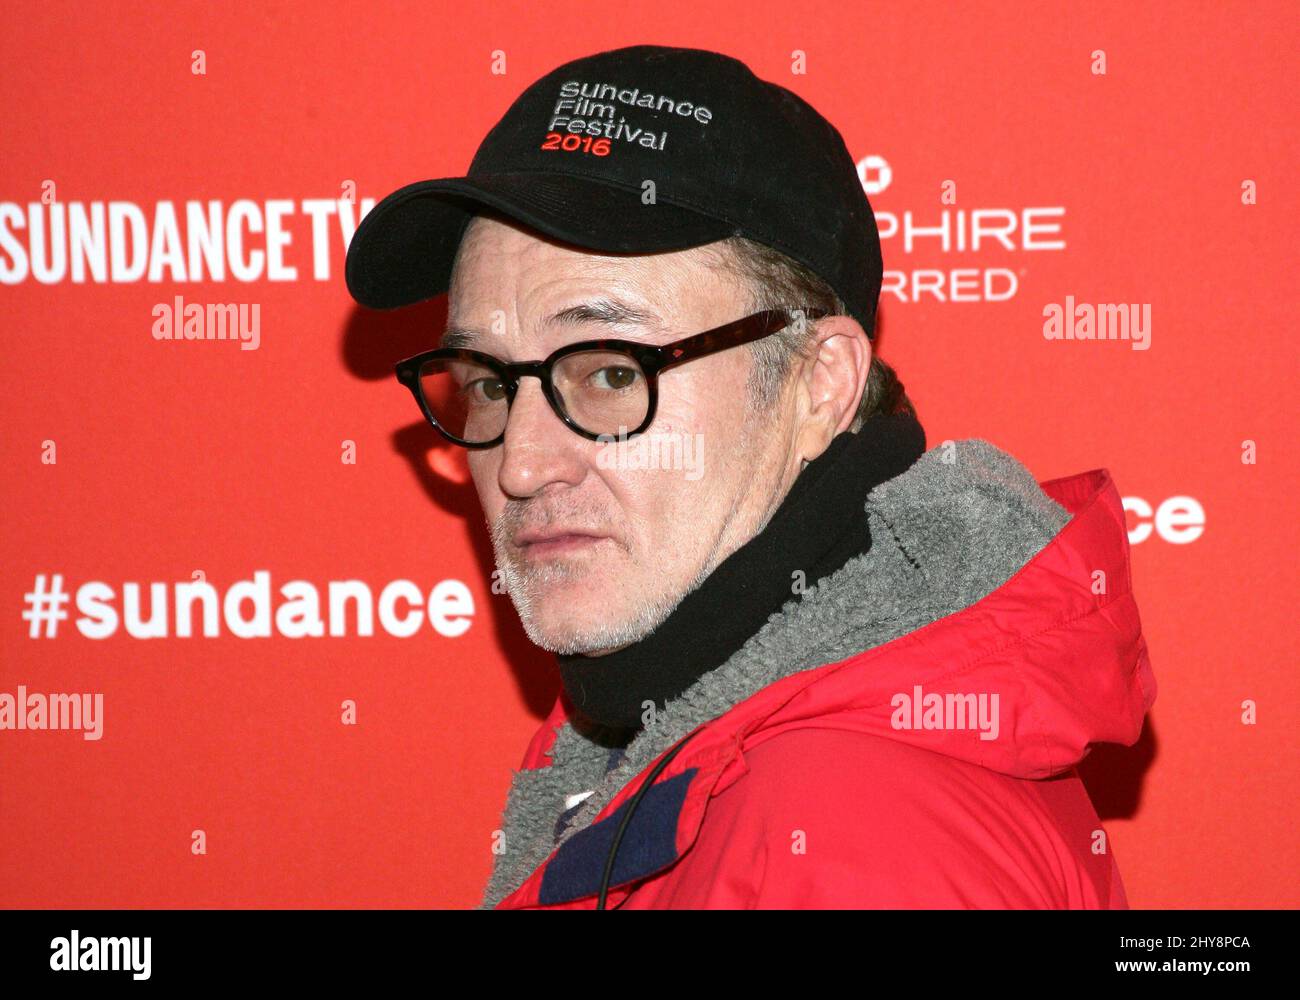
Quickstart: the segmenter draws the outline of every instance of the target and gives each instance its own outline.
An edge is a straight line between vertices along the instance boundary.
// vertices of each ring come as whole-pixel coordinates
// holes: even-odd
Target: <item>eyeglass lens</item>
[[[552,386],[570,420],[589,433],[615,435],[638,428],[648,413],[649,387],[643,370],[633,356],[618,351],[598,350],[564,355],[552,368]],[[484,443],[496,439],[505,429],[509,408],[509,394],[500,374],[484,364],[469,359],[438,359],[426,362],[420,370],[420,387],[424,400],[440,426],[450,435],[470,443]]]

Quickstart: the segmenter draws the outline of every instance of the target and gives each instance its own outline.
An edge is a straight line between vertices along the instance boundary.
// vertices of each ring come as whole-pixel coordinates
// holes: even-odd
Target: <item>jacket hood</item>
[[[673,745],[702,726],[661,779],[689,776],[689,794],[708,796],[724,787],[739,751],[795,727],[830,727],[902,741],[1018,778],[1043,779],[1073,768],[1095,742],[1135,743],[1156,690],[1131,590],[1124,512],[1108,472],[1096,470],[1039,485],[1022,465],[984,440],[968,440],[938,445],[902,474],[873,489],[866,500],[872,547],[788,602],[730,660],[702,677],[619,752],[568,720],[561,700],[513,780],[503,817],[504,853],[499,855],[483,901],[490,908],[507,897],[552,855],[623,805],[641,783],[637,778]],[[555,835],[569,795],[584,791],[589,794]],[[679,853],[688,838],[677,833]]]

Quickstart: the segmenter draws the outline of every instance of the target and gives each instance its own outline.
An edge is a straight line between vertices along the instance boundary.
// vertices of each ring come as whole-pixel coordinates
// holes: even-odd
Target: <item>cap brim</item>
[[[419,302],[447,291],[453,260],[469,220],[486,206],[552,238],[587,249],[610,253],[649,253],[685,249],[732,236],[738,227],[721,219],[659,200],[650,204],[643,203],[640,191],[626,190],[598,180],[565,174],[540,173],[535,171],[421,181],[405,186],[382,199],[362,220],[349,244],[345,272],[347,288],[356,301],[371,308],[390,309]]]

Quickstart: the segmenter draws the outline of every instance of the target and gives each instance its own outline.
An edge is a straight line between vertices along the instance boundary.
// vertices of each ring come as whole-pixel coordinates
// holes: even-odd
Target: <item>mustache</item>
[[[525,531],[534,532],[560,526],[605,534],[618,544],[623,545],[623,533],[604,505],[588,503],[580,504],[550,505],[534,499],[524,500],[508,500],[500,515],[488,525],[494,546],[503,549],[514,547],[514,537]]]

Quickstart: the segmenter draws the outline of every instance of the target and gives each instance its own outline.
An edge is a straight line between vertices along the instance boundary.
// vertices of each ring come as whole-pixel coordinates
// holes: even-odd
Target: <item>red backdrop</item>
[[[101,738],[63,730],[0,730],[0,903],[7,906],[465,906],[477,904],[510,774],[557,688],[551,661],[524,638],[508,599],[490,592],[491,551],[463,465],[421,423],[391,363],[432,343],[446,308],[440,300],[390,315],[355,308],[341,278],[354,211],[412,179],[463,174],[479,140],[525,85],[568,58],[643,41],[718,49],[804,95],[841,129],[885,230],[881,352],[901,372],[934,443],[983,436],[1019,457],[1041,480],[1106,465],[1130,504],[1135,586],[1161,690],[1138,746],[1098,749],[1083,765],[1135,907],[1297,904],[1295,551],[1294,294],[1297,27],[1291,3],[1132,5],[665,3],[651,4],[28,5],[0,34],[5,127],[0,133],[0,299],[5,331],[0,692],[103,694]],[[220,598],[264,570],[273,601],[265,635],[218,614],[215,635],[178,634],[173,585],[200,579]],[[371,635],[349,613],[338,634],[296,635],[280,586],[327,599],[330,581],[362,581],[377,607]],[[1150,307],[1142,340],[1059,340],[1044,336],[1044,307],[1080,303]],[[186,303],[244,305],[258,341],[158,339],[178,295]],[[129,583],[169,615],[153,638],[132,620]],[[205,256],[192,205],[230,239]],[[1005,233],[970,247],[971,224]],[[109,219],[107,246],[95,244],[97,211]],[[66,604],[26,596],[58,584]],[[258,631],[256,599],[235,608]]]

